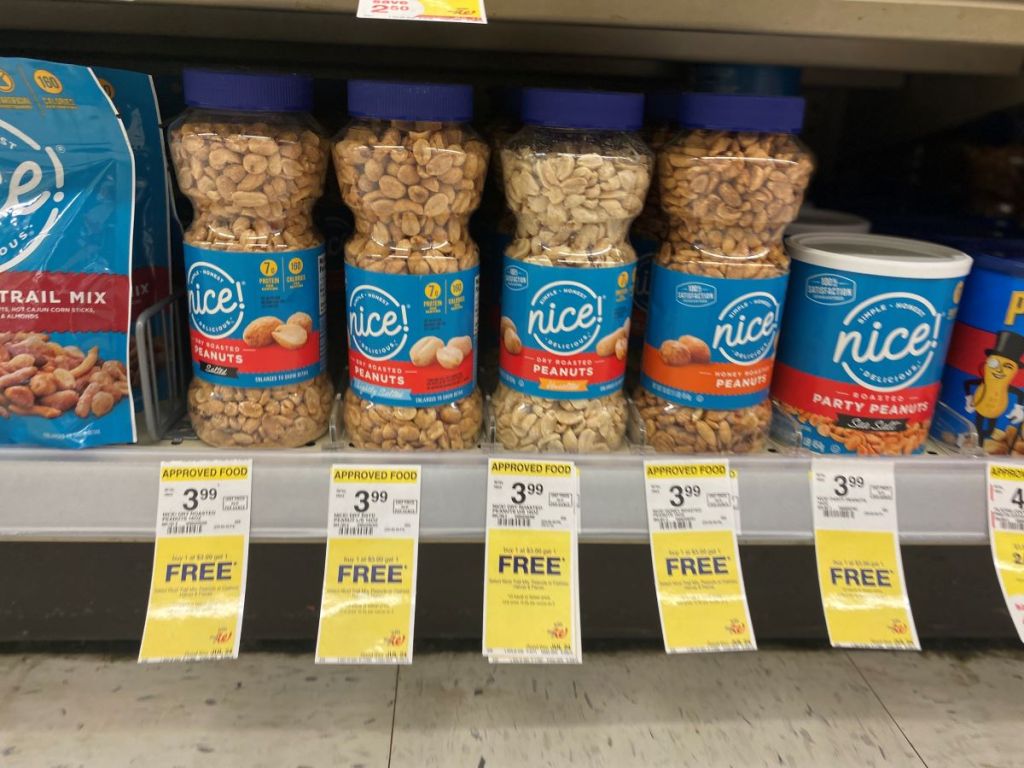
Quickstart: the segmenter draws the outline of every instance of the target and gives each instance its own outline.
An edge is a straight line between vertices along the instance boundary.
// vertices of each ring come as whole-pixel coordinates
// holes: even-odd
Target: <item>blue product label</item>
[[[100,83],[120,115],[135,157],[136,199],[133,238],[132,291],[132,319],[136,319],[144,310],[171,294],[171,216],[169,176],[163,142],[160,114],[152,79],[149,75],[117,69],[93,68]],[[154,345],[156,393],[158,399],[165,399],[170,389],[166,363],[169,350],[163,349],[164,336],[159,316],[152,321]],[[134,374],[137,365],[134,346],[132,350],[133,394],[137,413],[144,409],[139,377]]]
[[[457,401],[470,395],[476,387],[476,369],[479,268],[431,275],[393,275],[365,270],[346,264],[345,271],[350,385],[358,395],[374,403],[396,406],[432,407]]]
[[[558,399],[582,399],[604,396],[620,390],[623,383],[628,340],[627,328],[632,306],[635,264],[595,268],[548,267],[531,264],[505,257],[502,284],[502,342],[500,352],[500,378],[508,386],[528,394]]]
[[[637,254],[634,297],[634,318],[639,313],[646,315],[649,308],[652,270],[654,259],[660,247],[659,241],[633,235],[630,240]]]
[[[124,129],[91,69],[24,59],[0,59],[0,229],[4,233],[0,254],[0,443],[21,443],[74,448],[135,441],[135,425],[128,377],[128,335],[130,320],[134,186],[133,159]]]
[[[803,443],[812,450],[831,453],[907,452],[921,448],[934,407],[940,378],[964,278],[919,279],[877,276],[824,268],[794,260],[787,300],[786,329],[781,339],[772,393],[777,400],[797,410],[807,425]],[[918,437],[903,443],[901,437],[910,431]]]
[[[768,398],[777,338],[787,284],[787,275],[765,279],[724,279],[691,274],[655,265],[652,272],[651,307],[644,349],[642,383],[647,390],[673,402],[689,406],[727,410],[754,406]]]
[[[205,249],[186,244],[185,252],[193,367],[196,376],[215,384],[239,387],[271,387],[295,383],[315,377],[324,370],[327,341],[325,329],[325,254],[322,246],[293,251],[245,253]]]
[[[990,453],[1011,454],[1015,449],[1024,452],[1024,439],[1019,435],[1024,418],[1024,340],[1024,278],[975,266],[968,278],[944,371],[940,398],[944,403],[975,425],[983,447]]]
[[[639,346],[645,337],[649,309],[652,271],[655,257],[660,246],[659,241],[632,234],[630,239],[637,255],[635,279],[634,300],[630,338]]]
[[[119,69],[95,68],[96,73],[102,86],[120,114],[135,157],[136,197],[132,279],[133,289],[133,316],[170,294],[170,228],[171,224],[169,178],[160,124],[161,119],[151,76]]]

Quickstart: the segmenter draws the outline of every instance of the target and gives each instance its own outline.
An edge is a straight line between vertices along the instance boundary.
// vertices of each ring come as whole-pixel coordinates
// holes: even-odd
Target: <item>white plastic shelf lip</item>
[[[487,454],[481,450],[462,453],[385,455],[351,451],[331,452],[316,448],[294,451],[215,451],[193,443],[180,446],[140,446],[77,452],[15,448],[0,448],[0,538],[54,541],[144,541],[153,539],[159,461],[251,457],[254,461],[252,539],[257,541],[314,542],[324,539],[329,468],[332,463],[420,463],[423,467],[421,540],[428,542],[479,542],[483,540]],[[967,457],[925,456],[895,459],[901,535],[905,544],[946,545],[979,545],[987,543],[985,508],[985,460]],[[739,473],[742,528],[741,542],[753,544],[807,544],[813,541],[809,486],[810,457],[767,455],[730,457],[731,464]],[[644,543],[647,539],[643,486],[643,456],[631,452],[610,455],[574,457],[581,470],[581,541],[595,543]]]

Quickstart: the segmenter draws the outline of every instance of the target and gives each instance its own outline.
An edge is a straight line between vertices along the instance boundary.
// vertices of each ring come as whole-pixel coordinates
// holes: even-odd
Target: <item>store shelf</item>
[[[481,450],[462,453],[390,456],[319,448],[255,453],[214,451],[191,441],[182,444],[103,449],[73,454],[48,450],[0,449],[0,477],[4,478],[0,507],[0,539],[37,539],[49,541],[139,541],[153,538],[159,465],[161,460],[252,456],[254,460],[252,539],[259,541],[320,541],[325,533],[329,466],[333,463],[420,463],[423,467],[421,539],[428,542],[478,542],[483,540],[487,454]],[[985,544],[987,540],[984,495],[985,460],[967,457],[928,455],[895,460],[901,535],[903,543],[937,545]],[[743,544],[808,544],[813,541],[809,492],[810,457],[764,454],[730,459],[739,476]],[[634,453],[575,457],[581,472],[581,541],[595,543],[643,543],[647,538],[642,471],[644,455]]]
[[[67,50],[116,51],[121,55],[237,59],[240,50],[268,64],[296,56],[285,47],[290,43],[313,44],[298,53],[302,60],[331,70],[366,67],[460,67],[457,52],[487,52],[474,72],[488,71],[503,54],[590,57],[606,68],[607,60],[636,59],[654,61],[730,61],[855,69],[1016,75],[1024,63],[1024,4],[1015,1],[951,0],[780,0],[776,2],[741,0],[651,0],[626,6],[616,0],[488,0],[488,26],[362,20],[354,18],[356,0],[106,0],[6,0],[5,26],[18,30],[17,47],[47,46],[57,32],[89,33],[111,39],[101,46],[76,36],[62,40]],[[537,57],[523,61],[519,72],[572,70]],[[259,50],[232,48],[230,41],[265,41]],[[354,57],[337,46],[357,47],[361,55]],[[421,49],[437,52],[425,61]],[[210,47],[213,37],[224,43]]]

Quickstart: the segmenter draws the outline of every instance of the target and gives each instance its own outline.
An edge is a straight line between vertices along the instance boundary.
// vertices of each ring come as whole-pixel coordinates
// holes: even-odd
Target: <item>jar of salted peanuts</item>
[[[479,252],[468,231],[469,216],[480,202],[490,151],[468,124],[472,116],[472,87],[355,80],[348,84],[348,108],[353,120],[334,141],[333,153],[343,199],[355,214],[355,233],[345,247],[346,306],[349,348],[349,385],[344,404],[344,424],[349,439],[357,448],[381,450],[448,450],[474,447],[483,422],[482,396],[476,384]]]
[[[804,101],[797,97],[769,97],[691,92],[680,97],[678,117],[682,132],[659,152],[658,166],[662,206],[669,218],[669,228],[652,270],[650,311],[643,356],[641,383],[635,398],[645,428],[646,440],[658,451],[684,453],[736,453],[763,450],[772,414],[768,396],[790,261],[781,244],[785,227],[797,214],[813,169],[813,159],[796,136],[802,125]]]
[[[515,238],[506,251],[502,276],[500,382],[493,399],[496,439],[505,449],[580,453],[616,450],[624,444],[628,403],[622,392],[628,344],[636,255],[627,239],[630,225],[642,208],[652,174],[653,156],[637,135],[643,119],[643,96],[637,94],[526,88],[522,104],[524,128],[501,150],[506,196],[517,221]]]
[[[194,377],[188,395],[189,414],[196,433],[203,441],[216,446],[296,447],[320,437],[327,429],[334,390],[325,371],[326,355],[324,261],[323,240],[312,224],[312,209],[324,186],[328,145],[317,123],[306,113],[312,106],[312,79],[295,75],[265,75],[188,70],[184,74],[185,99],[190,108],[169,127],[170,149],[180,189],[193,203],[195,217],[185,236],[186,275]]]

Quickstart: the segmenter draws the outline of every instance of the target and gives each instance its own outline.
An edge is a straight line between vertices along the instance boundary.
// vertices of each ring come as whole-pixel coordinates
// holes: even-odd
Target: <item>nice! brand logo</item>
[[[64,188],[65,180],[64,168],[59,156],[65,149],[60,146],[43,146],[23,131],[4,120],[0,120],[0,198],[3,202],[0,212],[0,228],[5,234],[0,245],[0,273],[10,269],[27,259],[42,242],[59,219],[65,200]]]
[[[396,356],[407,345],[409,333],[408,307],[388,292],[374,286],[361,285],[352,290],[349,297],[348,326],[350,342],[358,352],[373,360],[387,360]]]
[[[202,333],[209,338],[216,339],[228,337],[238,329],[244,318],[245,304],[242,283],[238,282],[230,273],[210,262],[198,261],[189,266],[187,278],[191,322]]]
[[[732,364],[749,365],[764,359],[773,353],[780,312],[779,302],[772,294],[765,292],[753,292],[736,298],[722,309],[718,316],[711,347]]]
[[[940,339],[942,316],[929,301],[915,294],[903,292],[892,292],[871,297],[851,309],[844,318],[835,343],[832,360],[841,367],[851,379],[868,389],[882,392],[903,389],[915,383],[932,363]]]
[[[563,280],[546,284],[535,293],[531,299],[528,312],[527,334],[541,348],[553,354],[568,355],[584,351],[598,338],[602,324],[604,299],[591,288],[579,282]]]

